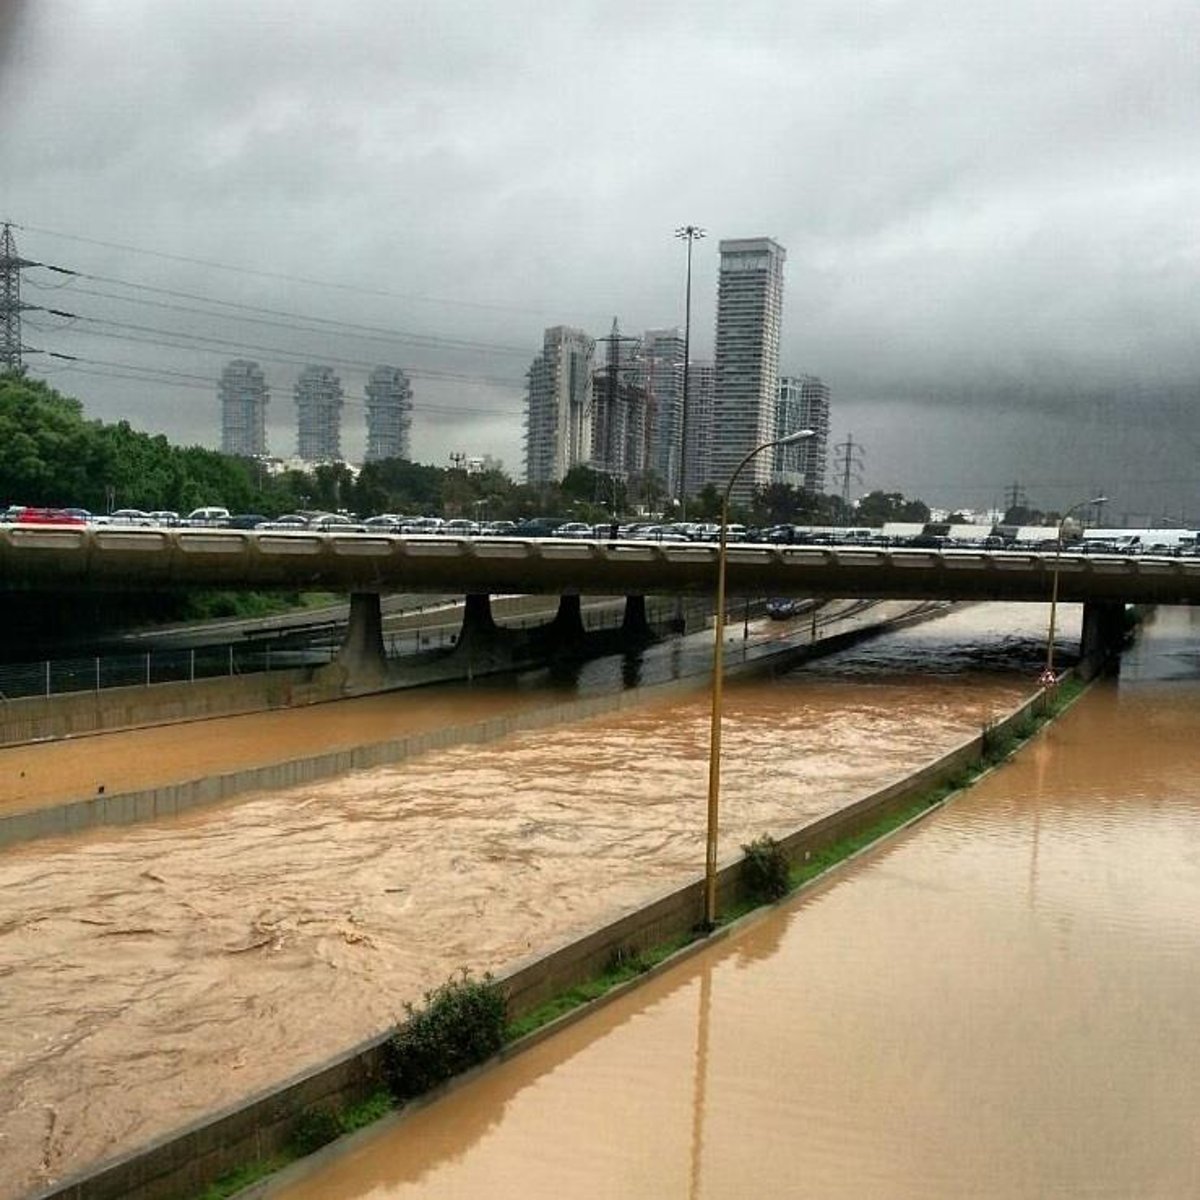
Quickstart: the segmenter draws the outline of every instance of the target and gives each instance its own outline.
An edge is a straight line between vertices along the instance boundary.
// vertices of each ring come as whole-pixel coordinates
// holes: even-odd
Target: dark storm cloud
[[[615,313],[628,331],[682,319],[682,254],[670,231],[691,220],[711,233],[697,248],[693,334],[700,355],[711,348],[717,239],[769,233],[788,248],[782,367],[824,374],[835,388],[835,425],[869,442],[869,485],[965,486],[972,474],[945,470],[947,460],[973,461],[984,429],[989,460],[1046,481],[1061,479],[1062,431],[1088,421],[1099,474],[1180,479],[1188,468],[1121,453],[1150,427],[1169,457],[1200,434],[1191,400],[1200,371],[1194,327],[1200,269],[1194,214],[1200,201],[1200,74],[1194,70],[1200,11],[1183,1],[981,0],[965,5],[899,0],[663,4],[452,0],[352,4],[54,0],[27,9],[17,53],[0,62],[8,102],[0,113],[0,211],[25,224],[288,275],[351,282],[390,293],[372,296],[205,268],[22,232],[22,248],[91,271],[382,326],[539,347],[543,325],[565,321],[602,334]],[[526,359],[440,356],[310,339],[311,354],[384,359],[518,381],[510,390],[483,383],[429,387],[414,425],[414,448],[438,462],[451,450],[497,453],[519,470],[520,421],[461,411],[513,412]],[[215,440],[215,404],[200,391],[176,395],[89,379],[79,389],[100,416],[125,415],[184,439]],[[274,365],[273,429],[289,451],[291,367]],[[221,356],[159,351],[166,365],[215,376]],[[108,356],[127,360],[154,350],[114,341]],[[8,6],[0,23],[0,55],[20,9]],[[359,389],[366,370],[345,369],[347,387]]]

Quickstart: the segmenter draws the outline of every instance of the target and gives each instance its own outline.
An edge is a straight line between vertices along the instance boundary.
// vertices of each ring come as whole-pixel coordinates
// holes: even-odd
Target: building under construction
[[[340,428],[344,397],[341,381],[331,367],[309,364],[301,373],[294,387],[298,421],[298,457],[308,463],[324,463],[341,461]]]
[[[267,454],[266,425],[266,412],[269,399],[269,389],[260,365],[255,361],[239,359],[230,362],[224,369],[218,383],[218,396],[221,406],[222,452],[229,455],[248,457],[261,457]]]
[[[639,339],[622,336],[615,318],[610,335],[599,340],[606,345],[606,362],[594,375],[592,389],[592,442],[591,465],[597,471],[614,478],[625,480],[643,475],[647,465],[649,427],[647,421],[647,392],[641,381],[642,369],[638,359]]]
[[[410,435],[412,416],[412,388],[407,374],[401,369],[389,366],[378,366],[372,371],[365,389],[366,400],[367,438],[365,461],[371,462],[395,458],[408,459],[410,455]]]

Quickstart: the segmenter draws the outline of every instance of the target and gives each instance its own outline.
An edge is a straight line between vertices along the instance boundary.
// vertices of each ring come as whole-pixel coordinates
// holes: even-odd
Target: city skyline
[[[1200,276],[1192,217],[1199,191],[1200,87],[1188,49],[1200,34],[1200,12],[1163,0],[1144,9],[1020,0],[935,12],[913,0],[848,17],[829,0],[787,9],[754,1],[737,11],[566,2],[550,25],[517,0],[522,37],[498,13],[439,6],[408,15],[373,0],[303,22],[274,0],[215,19],[207,6],[103,5],[87,0],[66,7],[13,1],[0,22],[0,217],[15,221],[22,254],[80,275],[31,270],[23,281],[29,346],[73,358],[29,355],[30,369],[83,400],[90,415],[213,446],[220,433],[196,398],[232,357],[260,360],[273,397],[266,433],[274,445],[289,423],[289,377],[309,359],[334,365],[349,397],[359,397],[375,362],[403,362],[415,385],[411,452],[419,461],[446,462],[453,451],[488,453],[521,471],[524,371],[544,329],[559,323],[602,336],[615,312],[631,332],[683,325],[684,260],[674,229],[698,221],[710,237],[695,247],[692,360],[711,359],[718,239],[761,231],[789,248],[789,305],[781,336],[781,370],[814,372],[835,388],[834,441],[851,431],[869,447],[865,485],[982,507],[998,500],[1015,477],[1048,508],[1103,490],[1120,510],[1178,513],[1199,491],[1194,449],[1200,442],[1200,352],[1192,327]],[[593,49],[568,80],[551,70],[564,37]],[[347,402],[345,453],[361,458],[367,441]],[[669,32],[674,53],[649,69],[647,54]],[[344,68],[332,78],[310,68],[332,54]]]

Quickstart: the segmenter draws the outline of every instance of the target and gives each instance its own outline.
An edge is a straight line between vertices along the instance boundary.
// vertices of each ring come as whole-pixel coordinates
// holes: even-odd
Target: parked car
[[[169,510],[155,510],[146,514],[153,524],[160,526],[172,527],[177,526],[180,522],[179,513]]]
[[[438,532],[446,536],[471,537],[478,535],[479,527],[477,523],[468,519],[453,519],[443,523]]]

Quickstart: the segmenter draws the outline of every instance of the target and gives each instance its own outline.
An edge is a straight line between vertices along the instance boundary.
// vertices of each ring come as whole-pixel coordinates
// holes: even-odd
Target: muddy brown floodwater
[[[460,967],[496,969],[604,921],[649,895],[698,875],[704,858],[702,818],[708,744],[707,700],[704,695],[450,751],[304,788],[244,798],[168,821],[31,844],[0,854],[0,969],[5,1007],[0,1032],[0,1197],[14,1197],[260,1089],[387,1026],[410,1000]],[[1042,607],[976,606],[770,681],[731,685],[726,694],[721,856],[761,832],[781,832],[821,815],[927,761],[1029,693],[1045,617]],[[462,718],[462,693],[427,692],[420,702],[444,722]],[[276,736],[278,714],[241,718],[245,745]],[[213,742],[213,770],[224,760]]]
[[[844,869],[836,878],[522,1055],[311,1169],[294,1170],[270,1192],[272,1200],[443,1200],[447,1198],[812,1197],[818,1200],[1027,1200],[1032,1197],[1173,1200],[1200,1196],[1200,1041],[1195,1032],[1200,961],[1200,612],[1156,613],[1117,681],[1101,683],[1011,762],[930,818]]]

